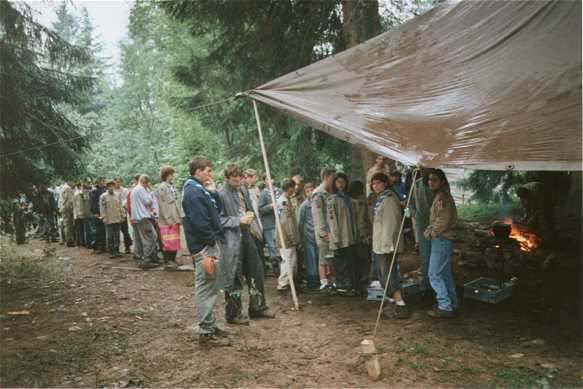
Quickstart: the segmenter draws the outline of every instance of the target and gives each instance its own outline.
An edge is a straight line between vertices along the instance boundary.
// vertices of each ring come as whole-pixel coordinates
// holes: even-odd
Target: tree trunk
[[[381,32],[381,27],[378,0],[342,0],[343,24],[343,31],[347,49],[350,48],[375,36]],[[365,147],[357,145],[352,145],[351,158],[352,162],[350,175],[352,180],[360,180],[365,183],[367,170],[373,165],[376,155]]]

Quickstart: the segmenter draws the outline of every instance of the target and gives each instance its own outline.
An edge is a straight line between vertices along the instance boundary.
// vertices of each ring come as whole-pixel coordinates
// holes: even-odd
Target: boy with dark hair
[[[247,283],[250,299],[248,311],[250,318],[274,318],[273,314],[266,305],[264,289],[264,278],[263,265],[256,245],[251,233],[250,227],[257,216],[254,211],[249,198],[241,189],[243,171],[237,164],[231,163],[226,166],[224,175],[225,181],[219,192],[221,202],[220,213],[220,221],[224,232],[223,277],[226,305],[226,311],[225,316],[228,323],[235,324],[249,325],[249,318],[242,313],[242,306],[241,297],[243,286],[242,276],[245,276]]]
[[[351,199],[346,191],[349,180],[345,173],[337,173],[334,177],[332,185],[332,195],[328,197],[327,206],[327,223],[329,227],[329,249],[334,252],[333,269],[336,276],[336,284],[338,293],[346,295],[354,295],[355,293],[353,261],[354,263],[353,247],[356,241],[356,226],[354,216],[354,212]]]
[[[391,318],[404,319],[409,317],[409,312],[402,297],[398,260],[393,264],[392,272],[390,269],[394,251],[398,253],[402,252],[403,243],[401,241],[398,248],[397,243],[401,218],[401,209],[399,200],[397,196],[393,191],[389,189],[389,179],[385,173],[376,173],[372,178],[371,184],[372,188],[378,195],[373,210],[373,256],[382,280],[383,288],[388,282],[387,296],[392,296],[389,302],[394,302],[394,305],[390,305],[383,310],[383,316]]]
[[[282,258],[281,269],[277,287],[278,291],[285,291],[289,289],[290,281],[290,277],[294,277],[297,270],[297,247],[300,242],[296,213],[290,198],[294,195],[296,183],[290,179],[285,179],[282,184],[282,194],[277,201],[277,209],[280,227],[276,244],[279,249]]]
[[[306,276],[309,290],[318,290],[320,285],[319,283],[318,262],[318,248],[316,243],[313,219],[311,208],[312,208],[312,196],[315,186],[312,182],[307,182],[304,187],[306,198],[300,206],[299,215],[299,222],[300,236],[304,257],[304,265],[306,272]]]

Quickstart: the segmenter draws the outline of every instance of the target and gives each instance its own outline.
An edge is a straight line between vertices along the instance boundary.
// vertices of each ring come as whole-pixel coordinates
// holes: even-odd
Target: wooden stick
[[[253,106],[257,125],[264,164],[268,181],[268,185],[270,192],[274,214],[276,221],[276,225],[281,247],[286,249],[281,228],[279,216],[277,211],[277,207],[275,195],[273,188],[273,184],[265,146],[263,136],[261,124],[256,101],[253,99]],[[297,298],[293,276],[293,270],[290,263],[287,268],[293,302],[296,310],[299,310],[299,303]]]
[[[391,275],[397,255],[398,249],[400,244],[401,238],[405,223],[406,215],[403,215],[401,222],[400,228],[392,258],[390,266],[388,275],[386,280],[386,284],[384,288],[383,298],[381,301],[378,312],[373,333],[373,339],[375,338],[380,320],[390,280]],[[413,176],[413,182],[410,189],[409,194],[407,199],[406,208],[408,208],[411,200],[412,194],[414,190],[416,183],[417,179],[418,169],[416,169]],[[381,274],[381,279],[383,279],[383,275]]]

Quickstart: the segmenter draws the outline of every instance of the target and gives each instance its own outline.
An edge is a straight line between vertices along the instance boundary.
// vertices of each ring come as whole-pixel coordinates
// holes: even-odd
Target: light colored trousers
[[[297,270],[297,255],[296,246],[289,248],[280,248],[280,254],[282,258],[280,276],[279,276],[277,289],[279,290],[287,288],[290,284],[290,276],[292,277],[296,274]]]

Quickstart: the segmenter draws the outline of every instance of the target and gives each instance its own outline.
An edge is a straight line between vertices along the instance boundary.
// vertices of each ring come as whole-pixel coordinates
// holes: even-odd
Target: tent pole
[[[268,185],[270,192],[274,214],[276,221],[277,234],[279,237],[281,247],[285,249],[285,243],[283,239],[280,222],[279,215],[277,211],[277,207],[275,195],[273,188],[273,182],[268,161],[266,150],[264,142],[260,118],[258,111],[257,105],[255,100],[252,100],[253,104],[256,121],[265,169],[268,180]],[[291,266],[287,266],[288,277],[290,282],[291,293],[294,305],[296,310],[299,310],[299,303],[297,297],[293,276],[293,270]]]
[[[388,290],[389,282],[394,266],[404,227],[406,216],[407,215],[403,215],[401,222],[400,228],[392,258],[390,266],[386,284],[384,288],[383,298],[381,301],[378,312],[373,333],[373,338],[376,337],[377,332],[386,296]],[[413,176],[413,182],[410,189],[407,199],[406,208],[408,208],[411,200],[412,194],[415,188],[418,173],[419,169],[416,169]],[[380,275],[382,280],[384,278]]]

